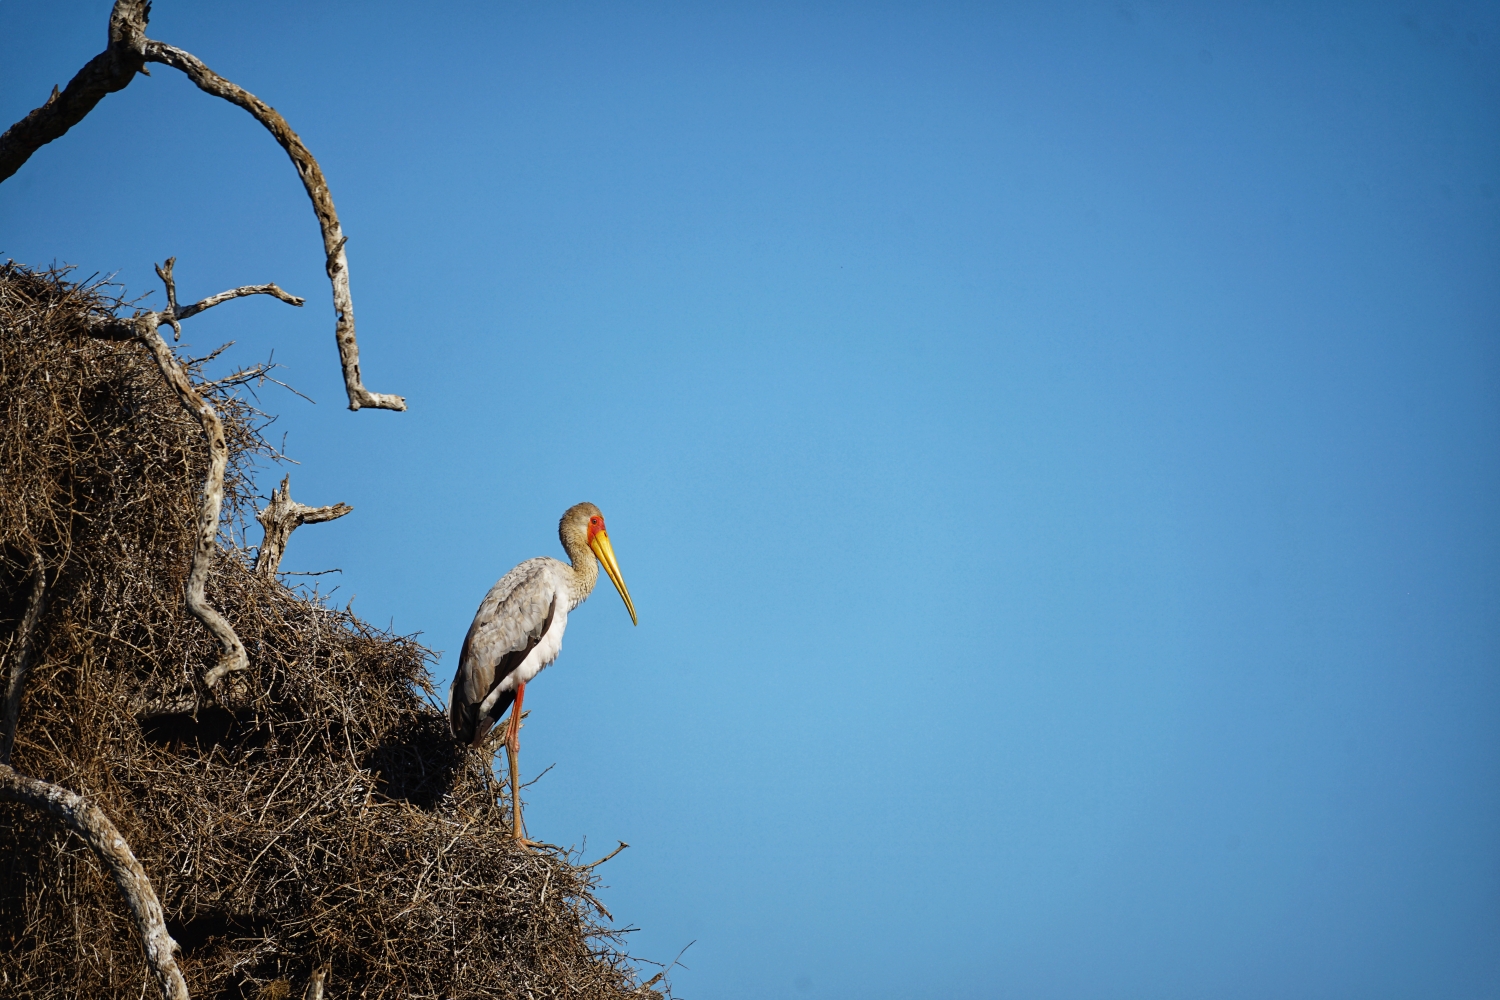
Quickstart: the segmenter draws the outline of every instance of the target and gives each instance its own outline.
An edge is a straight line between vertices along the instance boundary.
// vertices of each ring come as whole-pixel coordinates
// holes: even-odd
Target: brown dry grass
[[[35,272],[11,265],[0,269],[0,653],[5,653],[26,608],[35,553],[48,565],[49,600],[37,634],[38,656],[25,692],[13,764],[18,771],[75,789],[102,807],[119,827],[156,885],[194,997],[298,997],[312,968],[331,965],[330,997],[657,997],[638,983],[592,893],[595,876],[560,853],[520,851],[504,833],[504,804],[484,760],[455,746],[430,698],[429,652],[412,639],[377,631],[350,613],[251,574],[244,551],[227,542],[208,592],[249,649],[251,669],[230,695],[217,698],[195,688],[195,679],[218,646],[183,606],[193,520],[207,453],[201,434],[139,344],[92,341],[84,332],[87,313],[121,309],[108,286],[70,284],[64,271]],[[117,890],[82,843],[36,812],[0,803],[0,995],[139,998],[154,988]],[[250,513],[253,463],[270,455],[250,406],[222,387],[210,395],[225,420],[233,458],[226,482],[226,523]]]

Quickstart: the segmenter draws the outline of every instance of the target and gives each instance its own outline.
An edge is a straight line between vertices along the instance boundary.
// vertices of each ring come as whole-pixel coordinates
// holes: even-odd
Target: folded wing
[[[530,679],[517,673],[558,622],[559,589],[546,559],[533,559],[519,565],[497,583],[483,601],[466,637],[450,694],[450,726],[455,739],[477,747],[514,700],[517,683]],[[527,673],[533,674],[545,664],[532,664]],[[549,644],[555,657],[558,636]]]

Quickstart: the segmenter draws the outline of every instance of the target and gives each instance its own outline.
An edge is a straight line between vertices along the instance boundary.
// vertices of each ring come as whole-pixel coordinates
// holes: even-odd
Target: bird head
[[[621,596],[634,624],[639,624],[632,600],[625,584],[606,530],[604,518],[598,507],[590,503],[581,503],[569,509],[564,515],[559,527],[559,533],[565,549],[571,552],[575,546],[569,544],[580,537],[593,552]]]

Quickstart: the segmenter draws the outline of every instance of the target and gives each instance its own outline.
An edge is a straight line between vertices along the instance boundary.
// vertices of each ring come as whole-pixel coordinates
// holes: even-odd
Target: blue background
[[[531,687],[522,768],[557,766],[530,790],[532,833],[602,855],[620,838],[634,845],[607,865],[605,899],[641,955],[665,962],[695,939],[672,980],[684,997],[1342,998],[1500,996],[1500,357],[1500,10],[1493,4],[331,4],[158,2],[150,29],[278,107],[322,161],[346,229],[366,384],[408,397],[409,413],[344,410],[317,226],[286,156],[249,116],[157,66],[0,184],[0,257],[111,272],[137,293],[157,287],[150,264],[174,254],[183,298],[271,279],[310,300],[300,312],[268,299],[228,304],[187,325],[197,353],[236,339],[221,370],[274,355],[316,407],[271,387],[300,501],[353,503],[353,516],[296,533],[285,569],[343,568],[334,599],[445,652],[436,671],[444,690],[468,621],[489,584],[521,558],[557,553],[556,517],[583,498],[602,506],[642,624],[606,589],[573,615],[562,659]],[[28,4],[0,1],[0,125],[18,119],[104,46],[108,2]]]

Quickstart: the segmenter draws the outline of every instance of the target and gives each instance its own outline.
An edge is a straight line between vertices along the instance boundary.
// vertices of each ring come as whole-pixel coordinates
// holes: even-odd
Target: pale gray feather
[[[450,695],[450,725],[456,739],[477,746],[514,699],[514,690],[500,692],[493,705],[480,717],[481,704],[524,662],[528,653],[541,641],[556,617],[561,596],[558,585],[573,568],[551,557],[539,557],[522,562],[499,580],[486,595],[466,636]],[[562,607],[564,617],[570,608]]]

